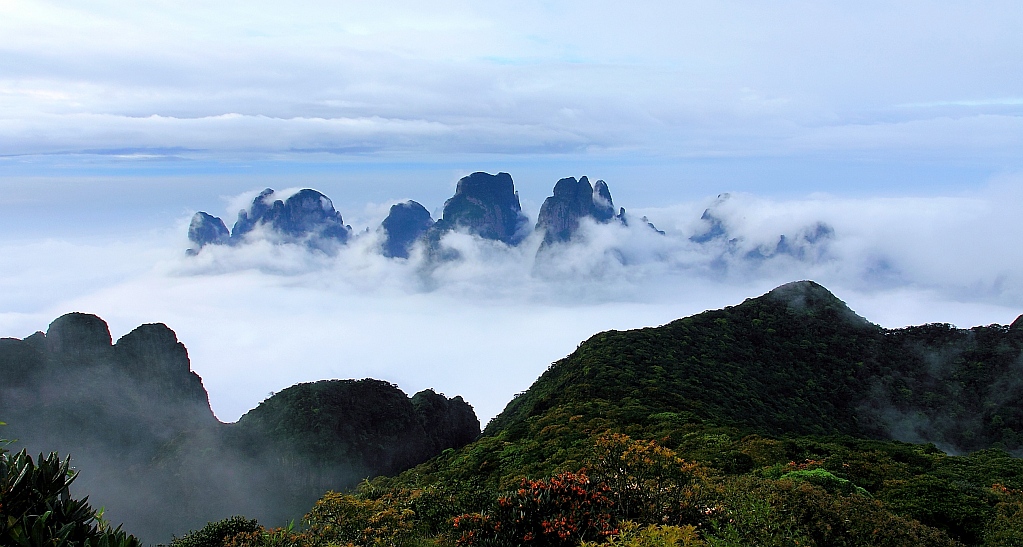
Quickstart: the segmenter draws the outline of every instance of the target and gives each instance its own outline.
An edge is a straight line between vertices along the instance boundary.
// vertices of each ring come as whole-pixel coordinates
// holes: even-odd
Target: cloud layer
[[[952,322],[964,326],[1012,321],[1023,309],[1023,250],[1007,243],[1023,236],[1017,213],[1023,205],[1018,180],[1003,180],[973,197],[887,198],[843,198],[820,195],[788,200],[744,194],[629,212],[632,219],[646,214],[666,234],[662,236],[636,221],[629,225],[584,223],[576,240],[537,260],[538,234],[516,248],[454,232],[442,244],[460,250],[460,259],[434,264],[415,251],[409,260],[383,258],[379,251],[378,217],[355,227],[356,237],[334,254],[263,240],[237,246],[207,246],[195,257],[185,257],[187,216],[172,227],[112,243],[63,240],[9,242],[0,249],[8,259],[0,277],[7,290],[0,301],[0,335],[24,337],[67,311],[93,312],[108,320],[116,337],[145,322],[166,322],[188,347],[194,368],[203,378],[219,418],[231,421],[265,397],[295,382],[331,378],[375,377],[394,382],[409,392],[431,387],[451,395],[464,395],[485,422],[552,363],[595,332],[655,325],[710,308],[735,304],[793,279],[814,279],[826,285],[866,318],[891,327],[928,322]],[[709,223],[700,217],[708,207],[727,235],[700,243],[689,238],[706,232]],[[798,237],[821,222],[834,231],[811,245]],[[795,245],[810,245],[802,252],[778,252],[782,235]],[[230,201],[244,204],[251,192]]]
[[[870,3],[849,7],[783,2],[760,6],[747,3],[653,2],[638,8],[610,2],[524,2],[483,4],[459,1],[360,3],[187,2],[157,6],[118,2],[53,3],[17,0],[3,3],[0,35],[0,155],[28,155],[65,153],[235,157],[248,154],[375,153],[630,154],[697,157],[811,154],[922,156],[1007,161],[1023,142],[1023,43],[1017,31],[1023,24],[1023,10],[1014,2]]]

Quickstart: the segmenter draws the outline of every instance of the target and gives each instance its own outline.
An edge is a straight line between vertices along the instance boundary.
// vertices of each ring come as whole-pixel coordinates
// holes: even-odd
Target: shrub
[[[616,532],[614,525],[613,502],[609,496],[610,488],[605,484],[593,481],[583,472],[566,472],[547,479],[535,480],[523,479],[518,489],[500,497],[492,514],[473,513],[456,517],[454,525],[460,535],[456,544],[469,546],[498,545],[543,545],[547,546],[576,545],[582,540],[603,538]]]
[[[625,521],[620,524],[619,533],[608,537],[607,541],[604,545],[611,547],[702,547],[706,545],[700,538],[694,526],[647,525],[643,527],[631,521]],[[579,547],[597,547],[602,544],[583,541]]]
[[[0,545],[26,547],[44,546],[49,547],[140,547],[141,541],[118,528],[112,529],[86,501],[73,499],[70,494],[70,486],[78,474],[70,470],[70,457],[61,460],[55,452],[46,457],[40,455],[35,462],[24,450],[13,454],[0,447]]]
[[[263,531],[262,528],[255,519],[250,520],[242,516],[233,516],[226,519],[209,523],[199,530],[191,531],[181,538],[174,538],[169,547],[224,547],[234,535]]]
[[[350,544],[362,546],[393,546],[398,547],[415,544],[416,538],[414,512],[392,498],[372,499],[362,499],[354,495],[329,492],[317,501],[314,507],[306,517],[308,528],[307,532],[317,544]]]
[[[704,466],[684,460],[673,451],[651,440],[645,441],[635,440],[623,434],[609,434],[596,439],[592,475],[610,487],[610,494],[616,505],[616,514],[621,519],[629,519],[651,524],[700,524],[708,513],[708,493],[707,480],[710,471]]]

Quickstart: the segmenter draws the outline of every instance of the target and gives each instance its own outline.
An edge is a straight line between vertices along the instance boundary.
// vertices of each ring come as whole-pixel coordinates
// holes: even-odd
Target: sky
[[[409,393],[428,387],[469,400],[484,423],[553,363],[596,332],[656,325],[703,310],[736,304],[790,280],[815,278],[867,318],[889,328],[936,321],[964,326],[1010,322],[1023,311],[1023,59],[1023,8],[1014,2],[576,2],[164,2],[0,0],[0,322],[0,336],[25,337],[70,310],[96,313],[108,321],[115,339],[143,322],[164,322],[177,332],[206,386],[217,417],[231,422],[268,395],[298,381],[372,376],[394,382]],[[638,226],[585,226],[581,242],[539,267],[535,260],[536,237],[513,249],[457,235],[446,243],[461,250],[464,259],[437,268],[379,257],[377,228],[392,203],[415,198],[437,216],[459,178],[475,171],[510,172],[530,223],[558,178],[583,175],[608,181],[616,205],[654,222],[664,237]],[[316,188],[328,196],[358,236],[335,255],[266,242],[185,257],[188,218],[202,209],[233,223],[240,208],[261,188]],[[820,223],[832,234],[794,254],[773,253],[780,236],[798,242]],[[709,207],[735,240],[696,244]]]

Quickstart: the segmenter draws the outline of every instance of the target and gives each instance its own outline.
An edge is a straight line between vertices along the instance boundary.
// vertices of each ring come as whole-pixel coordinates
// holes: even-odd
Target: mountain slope
[[[656,412],[682,413],[709,422],[768,435],[838,434],[934,443],[954,453],[995,446],[1019,451],[1023,429],[1023,329],[997,326],[960,330],[944,324],[888,330],[869,323],[820,285],[808,281],[791,283],[736,306],[706,312],[658,327],[624,332],[610,331],[593,336],[568,357],[552,365],[527,392],[516,398],[486,427],[485,435],[521,431],[524,423],[552,408],[574,402],[601,400],[611,402],[627,415],[630,405],[636,406],[637,419]]]

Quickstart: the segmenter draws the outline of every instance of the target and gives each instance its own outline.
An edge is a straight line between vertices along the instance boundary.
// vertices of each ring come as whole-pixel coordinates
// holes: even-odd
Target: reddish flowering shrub
[[[533,480],[523,479],[518,489],[499,498],[492,515],[474,513],[456,517],[454,524],[460,536],[455,543],[466,546],[503,545],[526,545],[563,546],[576,545],[582,540],[603,538],[616,532],[609,487],[603,483],[592,481],[583,470],[577,473],[566,472],[547,479]]]

